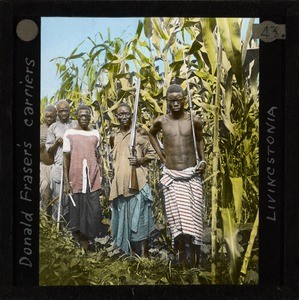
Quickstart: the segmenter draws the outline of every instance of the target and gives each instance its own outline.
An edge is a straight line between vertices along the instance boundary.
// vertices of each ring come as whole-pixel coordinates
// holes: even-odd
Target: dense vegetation
[[[72,109],[82,102],[93,107],[93,124],[101,133],[103,139],[102,152],[105,159],[104,176],[108,173],[107,149],[108,137],[117,124],[113,111],[120,101],[124,101],[132,105],[135,89],[134,84],[136,76],[141,78],[140,102],[137,122],[147,130],[152,120],[159,115],[168,112],[165,100],[166,90],[171,83],[179,83],[186,90],[186,80],[189,80],[194,112],[201,116],[204,126],[205,148],[207,167],[204,183],[206,207],[205,221],[204,270],[196,269],[186,270],[172,264],[168,258],[171,253],[169,236],[162,207],[161,196],[158,185],[159,171],[156,163],[152,163],[149,180],[155,197],[154,208],[155,219],[159,233],[156,250],[149,259],[129,259],[116,255],[112,255],[110,241],[100,242],[98,252],[90,254],[75,246],[68,232],[57,232],[56,227],[42,215],[40,226],[40,281],[41,285],[78,284],[178,284],[203,283],[221,284],[238,283],[258,283],[258,175],[259,165],[258,76],[259,70],[258,47],[251,37],[253,18],[245,25],[242,19],[230,18],[147,18],[139,22],[135,35],[128,43],[119,38],[104,40],[99,33],[100,42],[89,38],[84,43],[90,43],[90,52],[80,52],[80,45],[67,57],[56,58],[57,73],[61,79],[61,87],[51,99],[43,98],[41,104],[41,111],[47,103],[55,104],[59,99],[66,98],[71,100]],[[105,208],[110,185],[106,179],[106,191],[102,200]],[[109,223],[109,209],[106,209],[106,222]],[[246,31],[245,38],[241,39],[242,28]]]

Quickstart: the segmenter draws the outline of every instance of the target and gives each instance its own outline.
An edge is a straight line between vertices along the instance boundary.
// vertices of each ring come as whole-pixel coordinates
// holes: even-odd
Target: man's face
[[[62,104],[57,107],[57,113],[59,118],[62,123],[64,123],[68,121],[69,120],[70,112],[69,105],[67,104]]]
[[[184,97],[183,93],[172,92],[167,95],[167,100],[169,107],[169,108],[172,112],[176,112],[181,111],[184,109]]]
[[[79,126],[84,130],[88,129],[89,127],[90,120],[91,118],[90,111],[86,109],[87,110],[84,109],[80,110],[79,110],[77,115],[78,121]]]
[[[131,113],[130,109],[124,106],[120,106],[122,107],[118,108],[116,116],[121,125],[127,126],[131,124]]]
[[[44,120],[46,124],[48,127],[56,121],[56,117],[57,115],[55,111],[51,112],[49,111],[45,111],[44,114]]]

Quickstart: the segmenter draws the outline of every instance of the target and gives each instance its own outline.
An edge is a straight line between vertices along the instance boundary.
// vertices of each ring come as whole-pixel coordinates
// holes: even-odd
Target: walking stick
[[[60,188],[59,199],[58,204],[58,208],[57,225],[57,229],[59,229],[59,225],[61,212],[61,204],[63,193],[63,174],[64,176],[63,167],[63,157],[62,159],[62,165],[61,178],[60,185],[61,183]]]
[[[188,74],[187,70],[188,70],[186,62],[186,57],[184,52],[184,63],[186,67],[186,80],[187,88],[188,98],[190,114],[191,124],[192,133],[194,146],[195,152],[196,164],[199,165],[200,161],[198,153],[197,145],[196,140],[194,125],[194,122],[192,114],[192,99],[191,99],[189,83],[188,78]]]

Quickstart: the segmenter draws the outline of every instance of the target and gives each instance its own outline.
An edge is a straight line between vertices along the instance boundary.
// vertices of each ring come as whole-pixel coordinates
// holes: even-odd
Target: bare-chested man
[[[56,122],[57,113],[55,106],[49,105],[44,110],[43,115],[44,123],[40,125],[40,209],[47,209],[48,205],[51,200],[50,177],[52,165],[54,161],[52,156],[48,154],[45,145],[48,129],[50,125]]]
[[[204,144],[201,121],[198,116],[193,116],[196,139],[197,149],[200,158],[200,162],[197,166],[193,139],[190,115],[184,111],[185,99],[184,92],[181,86],[177,85],[171,85],[167,91],[166,97],[170,112],[166,115],[160,116],[154,120],[153,124],[150,130],[149,136],[152,144],[164,165],[161,181],[164,197],[166,214],[172,237],[172,243],[180,261],[194,265],[195,254],[199,249],[199,245],[202,245],[204,204],[201,177],[205,170],[206,164],[204,160]],[[157,135],[161,130],[163,134],[163,150],[157,138]]]

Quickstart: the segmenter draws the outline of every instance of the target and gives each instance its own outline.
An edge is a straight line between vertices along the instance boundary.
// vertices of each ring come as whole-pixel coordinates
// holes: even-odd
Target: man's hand
[[[135,165],[136,167],[137,163],[137,157],[136,156],[132,156],[128,158],[129,160],[130,165],[133,166]]]
[[[56,145],[57,143],[60,147],[63,143],[63,138],[59,137],[56,141]]]
[[[145,163],[146,162],[146,158],[144,157],[138,158],[135,156],[127,158],[129,159],[130,165],[134,165],[138,167]]]
[[[206,167],[206,162],[204,161],[200,161],[199,163],[195,168],[195,173],[203,175],[201,174],[204,174]]]
[[[111,169],[109,170],[108,171],[108,177],[112,179],[114,178],[114,171],[115,170]]]
[[[72,190],[70,182],[65,182],[64,187],[64,193],[67,194],[72,194]]]

